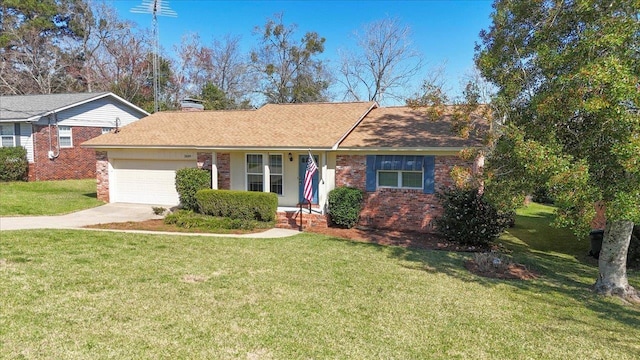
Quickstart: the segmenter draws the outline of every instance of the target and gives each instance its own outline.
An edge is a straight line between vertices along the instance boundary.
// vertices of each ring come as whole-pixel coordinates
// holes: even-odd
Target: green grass
[[[515,251],[512,256],[536,269],[542,276],[533,281],[502,281],[478,277],[463,269],[463,262],[471,254],[389,247],[351,242],[309,233],[282,239],[208,238],[60,230],[2,232],[0,246],[0,353],[6,358],[89,359],[115,358],[174,359],[589,359],[637,359],[640,355],[640,308],[626,305],[616,299],[597,296],[588,291],[598,271],[593,264],[578,258],[589,246],[582,241],[577,245],[562,244],[564,234],[546,227],[549,208],[529,208],[517,220],[518,225],[500,240]],[[631,285],[640,286],[640,274],[630,273]]]
[[[96,179],[85,179],[83,180],[47,181],[25,182],[0,182],[0,216],[43,215],[51,215],[64,214],[97,206],[104,204],[96,198]]]

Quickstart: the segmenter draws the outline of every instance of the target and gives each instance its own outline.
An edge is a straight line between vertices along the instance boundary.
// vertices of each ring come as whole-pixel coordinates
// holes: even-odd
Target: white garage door
[[[196,161],[142,160],[127,160],[119,159],[112,162],[113,171],[112,172],[109,185],[111,202],[137,203],[144,204],[169,205],[177,205],[179,202],[179,198],[175,188],[175,173],[178,169],[190,167],[196,167]]]

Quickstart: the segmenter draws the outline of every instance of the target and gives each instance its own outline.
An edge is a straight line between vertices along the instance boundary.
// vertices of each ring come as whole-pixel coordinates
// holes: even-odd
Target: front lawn
[[[96,179],[84,179],[82,180],[46,181],[24,182],[0,182],[0,216],[20,216],[53,215],[64,214],[105,204],[96,198]]]
[[[543,227],[514,228],[503,242],[514,249],[513,256],[542,274],[539,279],[528,281],[502,281],[477,277],[464,269],[463,263],[471,254],[356,243],[310,233],[282,239],[208,238],[60,230],[2,232],[0,251],[0,337],[3,358],[98,359],[103,358],[262,359],[439,359],[637,359],[640,354],[640,308],[622,304],[619,300],[595,296],[588,290],[597,273],[596,267],[556,248],[542,249],[520,234],[540,232]],[[640,287],[640,274],[630,273],[631,284]]]

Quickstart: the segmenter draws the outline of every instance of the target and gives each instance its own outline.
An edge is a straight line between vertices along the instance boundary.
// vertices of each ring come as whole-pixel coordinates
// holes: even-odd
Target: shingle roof
[[[9,95],[0,97],[0,121],[7,121],[11,120],[16,121],[24,120],[44,115],[52,111],[57,111],[66,107],[92,99],[104,96],[108,92],[101,92],[97,93],[79,93],[57,94],[35,95]]]
[[[378,149],[432,149],[439,148],[458,149],[469,146],[480,146],[481,142],[479,131],[473,131],[467,140],[453,134],[451,121],[452,107],[447,108],[443,117],[431,121],[423,109],[414,109],[407,107],[396,107],[378,108],[374,101],[343,103],[271,104],[256,110],[183,112],[159,112],[124,127],[117,133],[106,134],[85,142],[83,146],[95,148],[140,147],[213,148],[336,148],[343,150]],[[477,116],[475,124],[484,127],[481,116]]]
[[[404,149],[413,148],[459,148],[481,145],[481,135],[480,128],[486,129],[485,123],[478,114],[473,116],[477,126],[476,131],[472,131],[468,139],[464,139],[454,134],[452,127],[452,114],[455,107],[447,106],[443,116],[437,119],[430,119],[424,109],[413,109],[409,107],[389,107],[373,109],[349,135],[339,145],[339,149],[384,148]]]
[[[353,102],[349,103],[319,103],[266,105],[256,110],[244,111],[163,112],[156,113],[124,127],[117,133],[103,135],[85,142],[82,146],[93,147],[191,147],[225,148],[330,148],[349,131],[356,122],[375,106],[375,102]]]

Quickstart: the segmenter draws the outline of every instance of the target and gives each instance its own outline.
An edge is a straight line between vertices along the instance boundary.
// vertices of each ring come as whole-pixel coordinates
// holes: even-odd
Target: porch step
[[[328,221],[326,216],[318,213],[309,213],[307,209],[303,209],[301,214],[300,210],[290,211],[277,211],[277,221],[276,228],[299,229],[302,222],[302,228],[319,227],[328,227]]]

